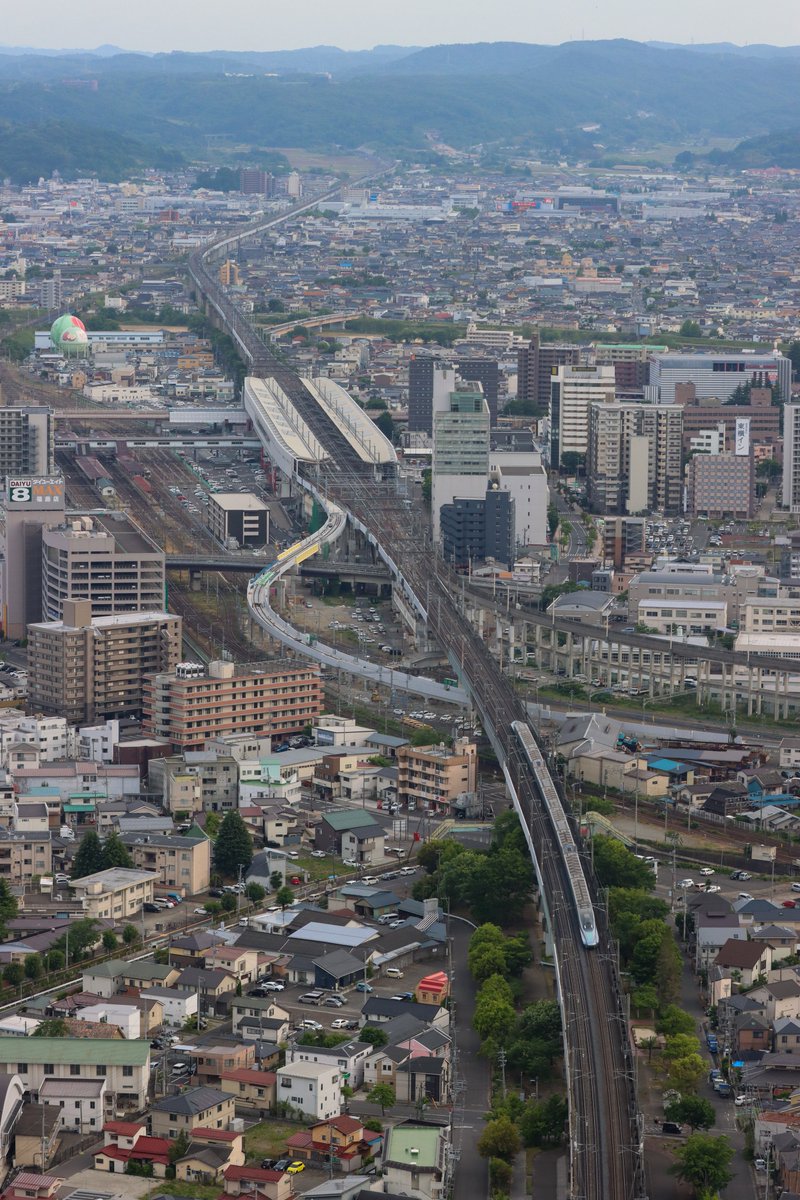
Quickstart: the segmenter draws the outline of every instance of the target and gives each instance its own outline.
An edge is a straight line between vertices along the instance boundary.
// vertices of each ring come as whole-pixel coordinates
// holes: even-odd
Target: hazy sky
[[[800,43],[800,6],[790,0],[762,0],[758,5],[742,0],[542,0],[509,0],[495,5],[482,0],[295,0],[289,3],[267,0],[141,0],[128,4],[117,0],[39,0],[35,5],[6,2],[0,32],[0,44],[55,48],[92,47],[109,42],[133,50],[283,49],[325,44],[360,50],[383,42],[405,45],[504,40],[553,43],[572,39],[626,37],[641,40]]]

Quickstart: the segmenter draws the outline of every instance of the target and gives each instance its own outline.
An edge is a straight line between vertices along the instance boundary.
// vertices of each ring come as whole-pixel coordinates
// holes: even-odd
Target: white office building
[[[769,386],[778,385],[781,398],[785,400],[791,395],[791,360],[779,352],[764,354],[654,354],[651,361],[649,397],[661,403],[674,404],[677,384],[693,383],[696,397],[701,400],[714,397],[726,402],[738,385]]]
[[[793,513],[800,513],[800,403],[794,402],[784,404],[784,454],[783,477],[783,505]]]
[[[594,403],[615,401],[615,371],[612,365],[590,366],[577,366],[565,365],[558,368],[552,380],[549,411],[550,463],[555,470],[573,470],[572,456],[577,456],[576,460],[585,461],[589,445],[589,422],[590,406]]]

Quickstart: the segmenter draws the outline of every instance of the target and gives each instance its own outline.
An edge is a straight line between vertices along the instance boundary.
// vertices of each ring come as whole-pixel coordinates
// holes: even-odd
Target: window
[[[96,1065],[96,1077],[106,1077],[107,1069],[105,1065]]]
[[[70,1064],[70,1076],[79,1076],[81,1069],[80,1064]]]
[[[123,1077],[133,1077],[133,1066],[123,1066]]]
[[[43,1071],[45,1075],[50,1075],[54,1074],[54,1064],[43,1064]]]

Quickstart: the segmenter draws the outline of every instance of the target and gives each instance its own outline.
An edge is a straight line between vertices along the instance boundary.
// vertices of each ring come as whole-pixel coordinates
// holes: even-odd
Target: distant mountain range
[[[756,138],[798,125],[800,47],[647,44],[618,40],[569,42],[558,46],[507,42],[416,47],[383,46],[356,52],[325,46],[289,51],[135,54],[108,45],[84,52],[0,50],[0,175],[26,179],[49,173],[59,160],[62,173],[106,169],[93,155],[101,133],[134,139],[133,167],[149,157],[164,162],[162,151],[207,159],[209,142],[251,147],[244,153],[256,162],[267,147],[352,148],[367,146],[392,153],[432,154],[433,141],[489,154],[502,147],[544,155],[589,161],[623,150],[644,150],[658,144],[701,144],[712,137]],[[46,130],[58,128],[62,141],[84,147],[71,166],[63,154],[48,153]],[[30,127],[37,129],[35,153],[24,155],[24,140],[10,135]],[[115,156],[117,173],[126,168]]]

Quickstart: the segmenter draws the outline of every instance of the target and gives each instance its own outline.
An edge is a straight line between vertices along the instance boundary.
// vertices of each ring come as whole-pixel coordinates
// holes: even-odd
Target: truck
[[[732,1093],[731,1085],[725,1080],[720,1079],[714,1081],[714,1089],[721,1097],[729,1097]]]
[[[717,1035],[710,1031],[706,1033],[706,1039],[708,1050],[713,1054],[718,1053],[718,1042]]]

